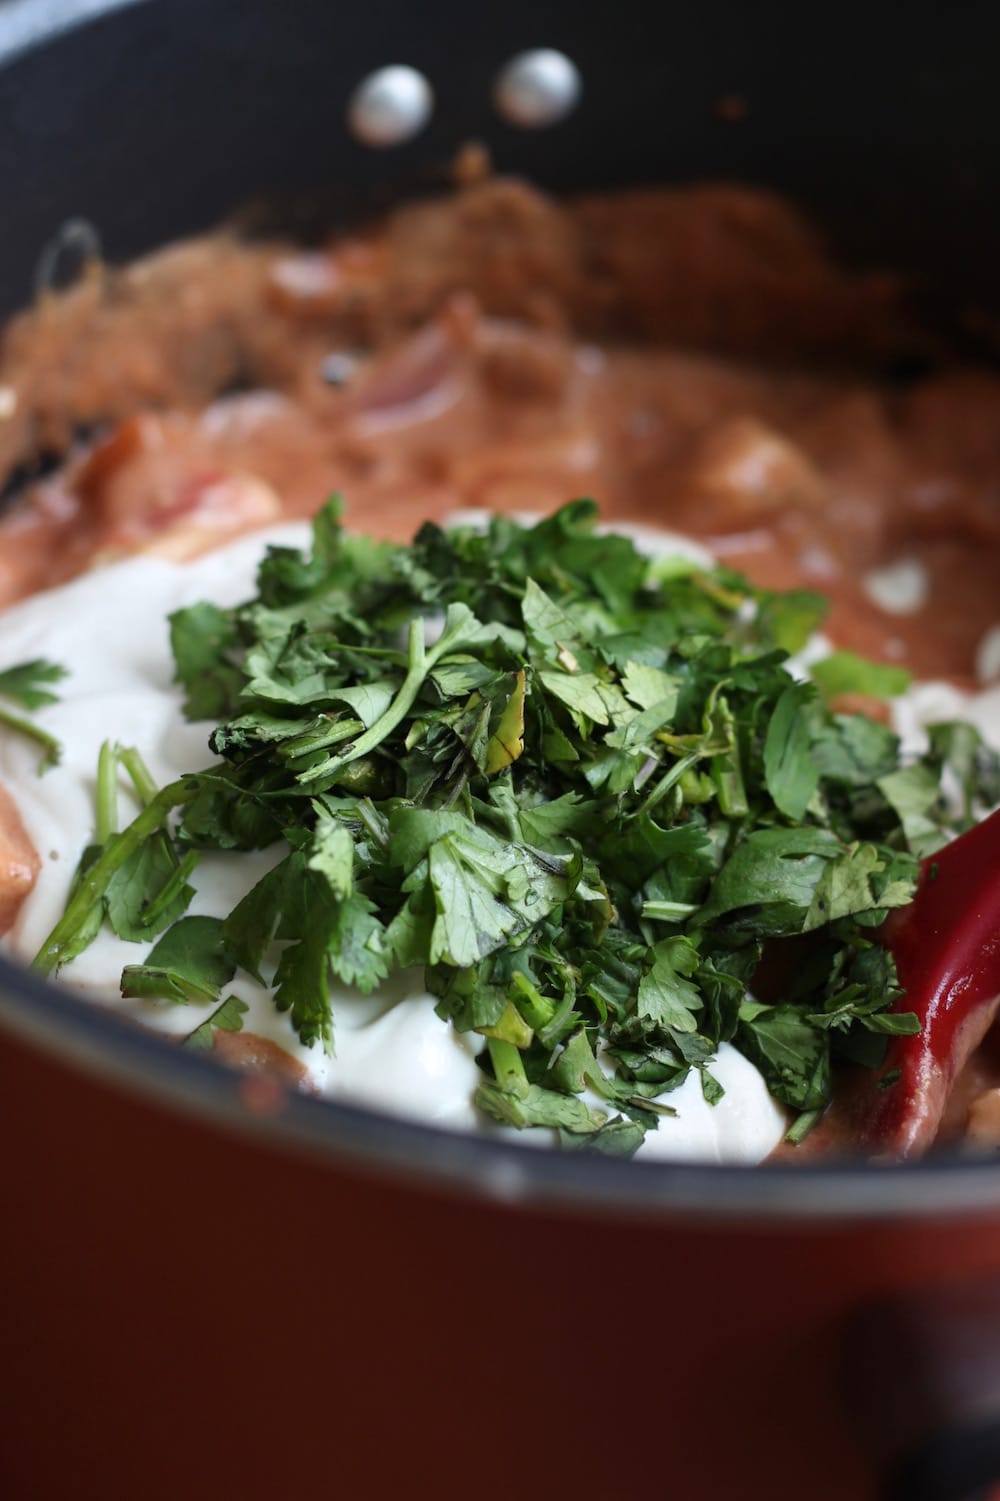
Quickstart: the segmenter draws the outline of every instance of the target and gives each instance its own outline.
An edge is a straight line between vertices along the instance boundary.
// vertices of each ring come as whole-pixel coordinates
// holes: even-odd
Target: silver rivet
[[[552,125],[565,118],[576,107],[582,91],[582,82],[578,68],[566,55],[557,50],[544,48],[524,52],[515,56],[502,68],[495,81],[493,97],[498,112],[511,124],[527,129],[537,129]]]
[[[411,67],[403,65],[390,65],[375,71],[362,80],[349,100],[347,115],[349,127],[356,138],[367,146],[382,148],[400,144],[412,138],[426,125],[433,107],[433,92],[428,81],[423,74]]]
[[[79,218],[66,221],[44,248],[36,266],[34,288],[36,298],[48,292],[72,285],[79,278],[86,265],[99,263],[102,255],[101,241],[98,231],[88,220]]]

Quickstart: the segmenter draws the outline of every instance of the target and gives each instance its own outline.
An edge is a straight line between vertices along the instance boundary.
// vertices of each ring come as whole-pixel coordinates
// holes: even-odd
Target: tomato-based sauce
[[[397,537],[460,506],[543,511],[576,494],[595,494],[608,514],[659,523],[708,539],[719,559],[768,586],[807,586],[831,596],[830,632],[842,644],[913,667],[919,676],[974,680],[979,649],[998,614],[994,585],[1000,540],[1000,376],[936,361],[932,342],[908,323],[900,290],[887,277],[841,273],[790,209],[766,196],[733,189],[660,190],[558,205],[517,183],[491,182],[439,202],[400,210],[382,224],[313,252],[219,236],[178,246],[118,274],[94,270],[80,287],[22,316],[8,329],[0,373],[0,469],[9,475],[44,452],[69,455],[62,468],[29,488],[0,524],[0,603],[72,575],[91,563],[156,544],[178,556],[282,515],[308,515],[333,489],[343,491],[356,524]],[[903,571],[911,587],[888,609],[876,586],[883,570]],[[924,378],[901,383],[885,372],[918,353],[930,366]]]

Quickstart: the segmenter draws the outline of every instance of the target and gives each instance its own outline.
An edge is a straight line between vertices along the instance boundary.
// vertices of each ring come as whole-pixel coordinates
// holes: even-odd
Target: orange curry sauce
[[[40,454],[68,456],[56,473],[26,488],[0,521],[0,604],[76,573],[93,562],[150,547],[179,557],[285,515],[307,515],[334,489],[345,494],[352,524],[399,538],[458,507],[546,510],[575,495],[594,494],[606,511],[704,536],[720,559],[766,585],[812,587],[832,597],[831,634],[842,644],[912,666],[919,676],[972,680],[976,647],[999,616],[995,585],[1000,547],[1000,376],[936,359],[932,342],[912,324],[893,278],[841,272],[790,208],[766,195],[730,188],[655,190],[557,204],[519,183],[492,180],[440,201],[404,208],[374,227],[308,253],[277,242],[247,244],[225,234],[179,245],[115,274],[96,268],[73,292],[47,300],[9,325],[0,356],[0,476],[25,471]],[[900,560],[917,564],[925,585],[920,608],[888,615],[868,597],[865,575]],[[886,373],[917,356],[930,373],[903,384]]]

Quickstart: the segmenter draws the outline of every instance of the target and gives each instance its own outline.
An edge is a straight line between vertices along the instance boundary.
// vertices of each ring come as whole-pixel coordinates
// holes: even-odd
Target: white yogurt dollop
[[[904,756],[919,755],[926,750],[928,742],[926,727],[935,723],[950,721],[967,721],[977,729],[986,743],[1000,751],[1000,685],[969,694],[949,682],[934,680],[915,683],[900,697],[891,701],[893,727],[900,736]]]
[[[256,566],[266,543],[307,546],[310,528],[297,522],[256,534],[183,565],[148,557],[118,563],[26,600],[5,612],[0,623],[0,669],[43,656],[67,665],[69,676],[59,685],[60,701],[37,712],[38,723],[63,743],[63,762],[39,778],[37,748],[18,734],[0,734],[0,781],[12,794],[43,863],[39,880],[1,946],[17,960],[30,961],[63,911],[77,859],[93,835],[95,776],[100,745],[107,737],[137,747],[159,785],[212,762],[207,743],[212,724],[187,724],[181,712],[182,692],[173,682],[167,618],[173,610],[205,598],[226,607],[252,595]],[[394,976],[370,998],[341,985],[334,989],[335,1054],[303,1048],[263,987],[241,973],[227,989],[249,1004],[244,1030],[273,1040],[304,1065],[319,1092],[458,1129],[491,1128],[473,1106],[482,1038],[459,1034],[438,1016],[417,972]],[[786,1120],[753,1064],[725,1043],[711,1067],[726,1093],[715,1107],[705,1103],[696,1073],[666,1099],[678,1116],[664,1118],[639,1151],[644,1157],[743,1162],[759,1162],[779,1142]],[[126,943],[107,929],[61,975],[78,992],[174,1036],[186,1035],[210,1013],[211,1009],[120,998],[119,979],[123,965],[142,962],[150,946]],[[259,853],[203,854],[191,883],[197,888],[189,913],[222,917],[285,852],[277,846]],[[123,821],[135,814],[123,779],[120,809]],[[702,561],[695,546],[687,554]]]

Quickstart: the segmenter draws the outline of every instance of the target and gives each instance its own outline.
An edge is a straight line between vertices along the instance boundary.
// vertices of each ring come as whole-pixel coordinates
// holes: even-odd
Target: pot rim
[[[532,1148],[284,1089],[263,1095],[242,1074],[205,1055],[185,1049],[26,970],[0,955],[0,1039],[5,1031],[90,1077],[223,1129],[250,1143],[258,1142],[465,1197],[513,1207],[576,1210],[651,1220],[682,1216],[747,1223],[881,1221],[947,1215],[983,1215],[1000,1207],[1000,1164],[988,1158],[930,1158],[914,1163],[819,1162],[746,1165],[631,1161],[550,1147]]]
[[[22,54],[40,48],[63,33],[73,31],[118,11],[149,0],[2,0],[0,11],[0,67],[12,62]]]

